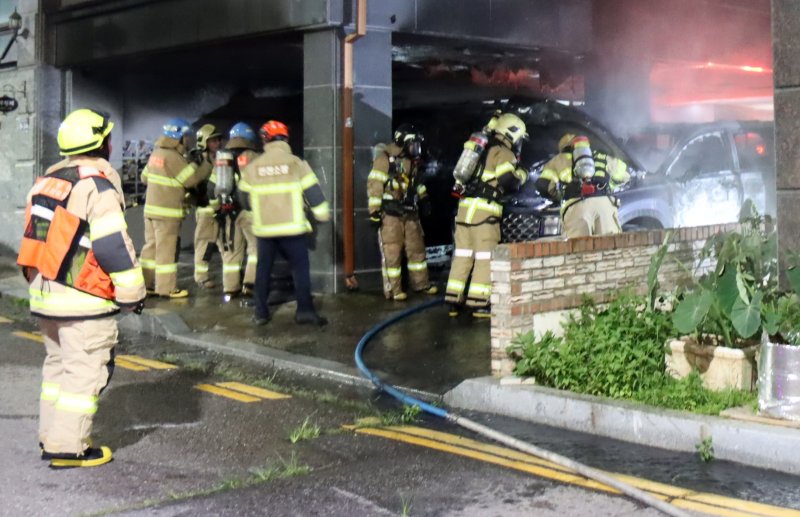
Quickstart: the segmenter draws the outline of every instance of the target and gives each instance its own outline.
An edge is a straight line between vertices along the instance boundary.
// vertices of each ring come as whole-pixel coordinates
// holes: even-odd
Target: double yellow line
[[[122,368],[134,371],[165,370],[170,370],[179,368],[175,365],[155,360],[149,359],[134,355],[117,355],[115,358],[115,365]]]
[[[195,389],[241,402],[246,403],[258,402],[264,400],[278,400],[291,398],[290,395],[284,394],[237,382],[219,382],[212,384],[199,384],[195,386]]]
[[[583,477],[571,470],[548,461],[512,449],[480,442],[460,436],[412,426],[388,427],[368,427],[344,426],[358,433],[380,437],[433,449],[505,467],[561,482],[586,488],[614,493],[618,491],[600,483]],[[726,517],[782,516],[793,516],[800,517],[800,511],[701,492],[620,474],[608,473],[618,479],[647,492],[680,508]]]

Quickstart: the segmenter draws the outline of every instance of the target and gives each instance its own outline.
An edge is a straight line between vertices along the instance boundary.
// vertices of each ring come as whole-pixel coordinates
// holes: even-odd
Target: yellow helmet
[[[561,138],[558,143],[558,151],[562,151],[566,148],[571,145],[572,142],[576,135],[571,133],[565,133]]]
[[[498,117],[494,127],[495,134],[496,133],[503,136],[509,140],[512,145],[515,144],[521,140],[528,137],[525,123],[517,116],[509,112]]]
[[[221,138],[222,134],[216,130],[215,126],[211,124],[204,124],[196,133],[196,145],[198,149],[205,150],[207,147],[207,141],[214,138]]]
[[[57,140],[61,155],[66,156],[82,154],[100,148],[106,138],[111,132],[114,126],[107,114],[89,109],[79,109],[70,113],[63,121],[58,129]]]

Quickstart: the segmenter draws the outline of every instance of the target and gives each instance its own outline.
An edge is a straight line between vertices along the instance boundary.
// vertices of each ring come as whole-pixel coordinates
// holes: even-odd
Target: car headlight
[[[542,218],[541,229],[541,236],[548,236],[559,235],[561,232],[560,217],[557,215],[547,215]]]

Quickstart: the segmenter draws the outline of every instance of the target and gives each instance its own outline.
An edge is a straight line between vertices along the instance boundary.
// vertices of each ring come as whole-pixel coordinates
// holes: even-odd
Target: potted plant
[[[777,278],[778,269],[775,231],[765,231],[766,223],[755,211],[751,203],[746,203],[740,221],[740,230],[716,235],[709,238],[696,261],[694,271],[687,270],[693,283],[682,295],[673,314],[674,327],[685,336],[669,341],[666,360],[668,372],[677,377],[683,377],[695,370],[699,371],[707,387],[711,389],[753,389],[757,378],[756,357],[761,334],[776,335],[785,315],[781,313],[781,307],[785,307],[785,296],[779,292]]]

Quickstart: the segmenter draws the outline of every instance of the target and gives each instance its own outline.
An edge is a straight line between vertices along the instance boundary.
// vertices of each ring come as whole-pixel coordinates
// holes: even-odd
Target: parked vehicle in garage
[[[516,193],[505,198],[502,230],[504,242],[531,240],[560,233],[559,208],[535,192],[534,183],[544,164],[555,152],[559,137],[568,132],[588,136],[594,148],[624,159],[634,173],[631,182],[616,193],[620,201],[619,217],[624,230],[629,231],[735,222],[745,199],[751,198],[761,213],[774,215],[775,199],[774,139],[773,124],[768,122],[726,122],[653,126],[622,143],[605,127],[578,109],[549,100],[525,98],[484,102],[466,102],[403,110],[396,118],[401,122],[413,120],[424,132],[430,159],[426,176],[440,199],[435,217],[426,223],[426,233],[436,245],[449,242],[451,227],[443,224],[456,205],[445,198],[452,184],[451,172],[464,141],[472,131],[482,127],[495,109],[512,110],[526,121],[531,138],[523,147],[521,163],[531,171],[530,180]],[[652,165],[646,173],[642,162]]]

